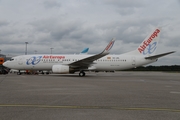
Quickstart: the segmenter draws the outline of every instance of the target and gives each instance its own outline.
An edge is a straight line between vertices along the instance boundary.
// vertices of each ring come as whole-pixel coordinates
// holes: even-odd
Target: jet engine
[[[69,73],[69,66],[63,65],[53,65],[52,68],[52,72],[55,73],[64,74],[65,73]]]

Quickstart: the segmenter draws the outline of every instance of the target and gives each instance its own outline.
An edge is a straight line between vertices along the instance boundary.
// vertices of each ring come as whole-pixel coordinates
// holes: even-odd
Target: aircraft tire
[[[21,75],[21,72],[17,72],[17,75]]]
[[[82,70],[79,74],[80,78],[81,77],[85,76],[85,72],[83,71]]]

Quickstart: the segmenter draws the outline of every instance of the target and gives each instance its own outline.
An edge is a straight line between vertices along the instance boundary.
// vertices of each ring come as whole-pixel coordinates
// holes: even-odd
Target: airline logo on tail
[[[148,47],[143,51],[143,55],[150,54],[151,54],[156,50],[157,46],[157,42],[155,42],[153,43],[148,45]]]
[[[148,53],[150,54],[154,52],[155,51],[157,42],[155,42],[151,44],[150,44],[153,40],[154,39],[157,37],[159,36],[157,35],[161,32],[160,31],[159,29],[156,29],[153,34],[149,37],[149,39],[144,41],[142,44],[142,45],[139,46],[138,50],[141,54],[143,52],[144,55]],[[144,53],[146,52],[144,52],[147,47],[148,47],[148,52]]]

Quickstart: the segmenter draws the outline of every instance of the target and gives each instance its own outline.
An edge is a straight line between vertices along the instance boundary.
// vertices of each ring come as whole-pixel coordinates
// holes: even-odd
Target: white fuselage
[[[24,55],[16,57],[14,57],[11,61],[7,61],[4,65],[12,69],[23,70],[52,70],[52,66],[55,65],[67,65],[76,61],[92,56],[93,55],[83,55],[79,54],[65,55],[55,55],[57,54],[49,55],[44,55],[40,54],[42,55]],[[108,55],[96,60],[89,66],[88,70],[105,71],[122,70],[126,69],[133,68],[147,64],[157,61],[157,59],[153,59],[153,60],[146,59],[142,56],[136,56],[121,54],[123,55]]]

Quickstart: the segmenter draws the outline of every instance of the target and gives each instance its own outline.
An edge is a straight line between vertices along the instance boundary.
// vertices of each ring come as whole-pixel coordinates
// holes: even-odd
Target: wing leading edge
[[[109,54],[111,52],[109,52],[113,46],[115,41],[115,38],[113,38],[102,52],[98,54],[85,58],[69,64],[67,64],[71,67],[76,68],[88,68],[93,62],[93,61],[105,56]]]

